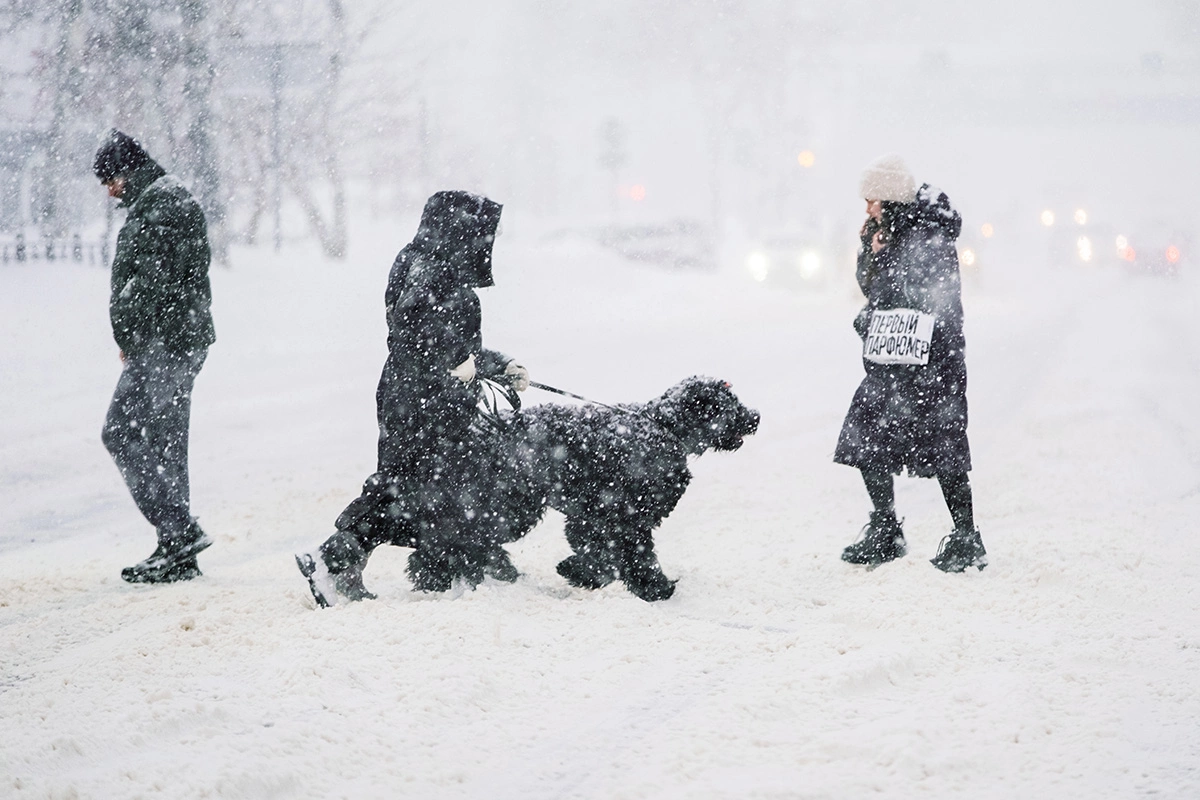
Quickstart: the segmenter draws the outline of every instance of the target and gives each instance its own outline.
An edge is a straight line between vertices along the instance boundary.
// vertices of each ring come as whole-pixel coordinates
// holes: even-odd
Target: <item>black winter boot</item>
[[[354,535],[344,531],[338,531],[320,547],[320,553],[332,578],[337,593],[349,601],[360,601],[366,599],[376,599],[376,595],[367,590],[363,582],[363,574],[369,555]]]
[[[158,570],[142,568],[142,564],[122,569],[122,579],[131,583],[168,583],[191,580],[202,575],[195,557]]]
[[[988,563],[987,553],[982,541],[979,531],[975,530],[956,530],[942,539],[937,555],[930,561],[933,565],[944,572],[959,573],[972,566],[982,570]]]
[[[122,580],[133,583],[162,583],[189,580],[200,575],[195,555],[212,545],[212,541],[194,520],[183,531],[174,533],[162,531],[158,532],[159,543],[155,551],[148,557],[134,566],[122,569]]]
[[[894,514],[884,514],[872,511],[869,523],[863,528],[858,540],[844,549],[840,558],[848,563],[875,566],[903,557],[907,552],[906,542],[901,525]]]
[[[307,579],[311,593],[319,608],[327,608],[338,603],[339,597],[331,575],[318,549],[312,553],[304,553],[294,556],[297,566],[302,575]]]
[[[314,551],[296,555],[295,559],[300,572],[308,581],[310,590],[319,608],[326,608],[347,601],[352,602],[377,598],[364,587],[362,573],[369,555],[353,535],[344,531],[338,531]]]

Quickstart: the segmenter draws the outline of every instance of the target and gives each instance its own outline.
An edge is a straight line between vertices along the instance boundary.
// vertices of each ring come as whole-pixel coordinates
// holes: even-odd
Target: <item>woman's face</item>
[[[866,200],[866,211],[869,217],[873,218],[879,221],[882,221],[882,203],[878,200]]]

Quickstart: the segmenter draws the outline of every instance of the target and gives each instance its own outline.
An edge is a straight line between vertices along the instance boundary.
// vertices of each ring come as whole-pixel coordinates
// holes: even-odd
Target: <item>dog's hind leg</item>
[[[618,545],[616,539],[606,533],[605,527],[591,520],[579,518],[568,518],[565,525],[566,537],[575,553],[557,564],[557,572],[572,585],[580,588],[599,589],[614,581],[619,575]]]

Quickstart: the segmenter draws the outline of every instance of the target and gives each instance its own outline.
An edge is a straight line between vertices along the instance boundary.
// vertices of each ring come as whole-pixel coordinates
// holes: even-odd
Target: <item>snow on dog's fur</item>
[[[686,458],[712,450],[735,451],[758,428],[759,413],[744,406],[725,381],[691,376],[648,403],[610,407],[590,404],[580,407],[541,404],[503,417],[508,422],[495,464],[498,513],[507,532],[505,541],[515,541],[528,533],[551,507],[566,516],[565,533],[574,553],[557,565],[558,572],[572,585],[596,590],[620,578],[631,592],[648,602],[671,597],[675,584],[662,573],[654,549],[653,531],[679,502],[691,478]]]

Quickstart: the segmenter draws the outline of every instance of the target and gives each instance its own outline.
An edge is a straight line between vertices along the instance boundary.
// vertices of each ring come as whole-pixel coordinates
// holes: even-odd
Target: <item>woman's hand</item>
[[[853,327],[861,339],[865,339],[868,331],[870,318],[873,310],[868,302],[858,313],[853,323]]]
[[[509,378],[509,384],[515,391],[524,391],[529,388],[530,383],[529,376],[529,371],[524,367],[514,361],[509,361],[506,366],[504,375]]]
[[[476,371],[475,359],[472,354],[461,364],[449,370],[450,375],[458,379],[464,383],[469,383],[475,379]]]
[[[884,236],[884,232],[881,230],[875,233],[871,240],[871,245],[872,253],[877,253],[886,248],[888,244]]]

